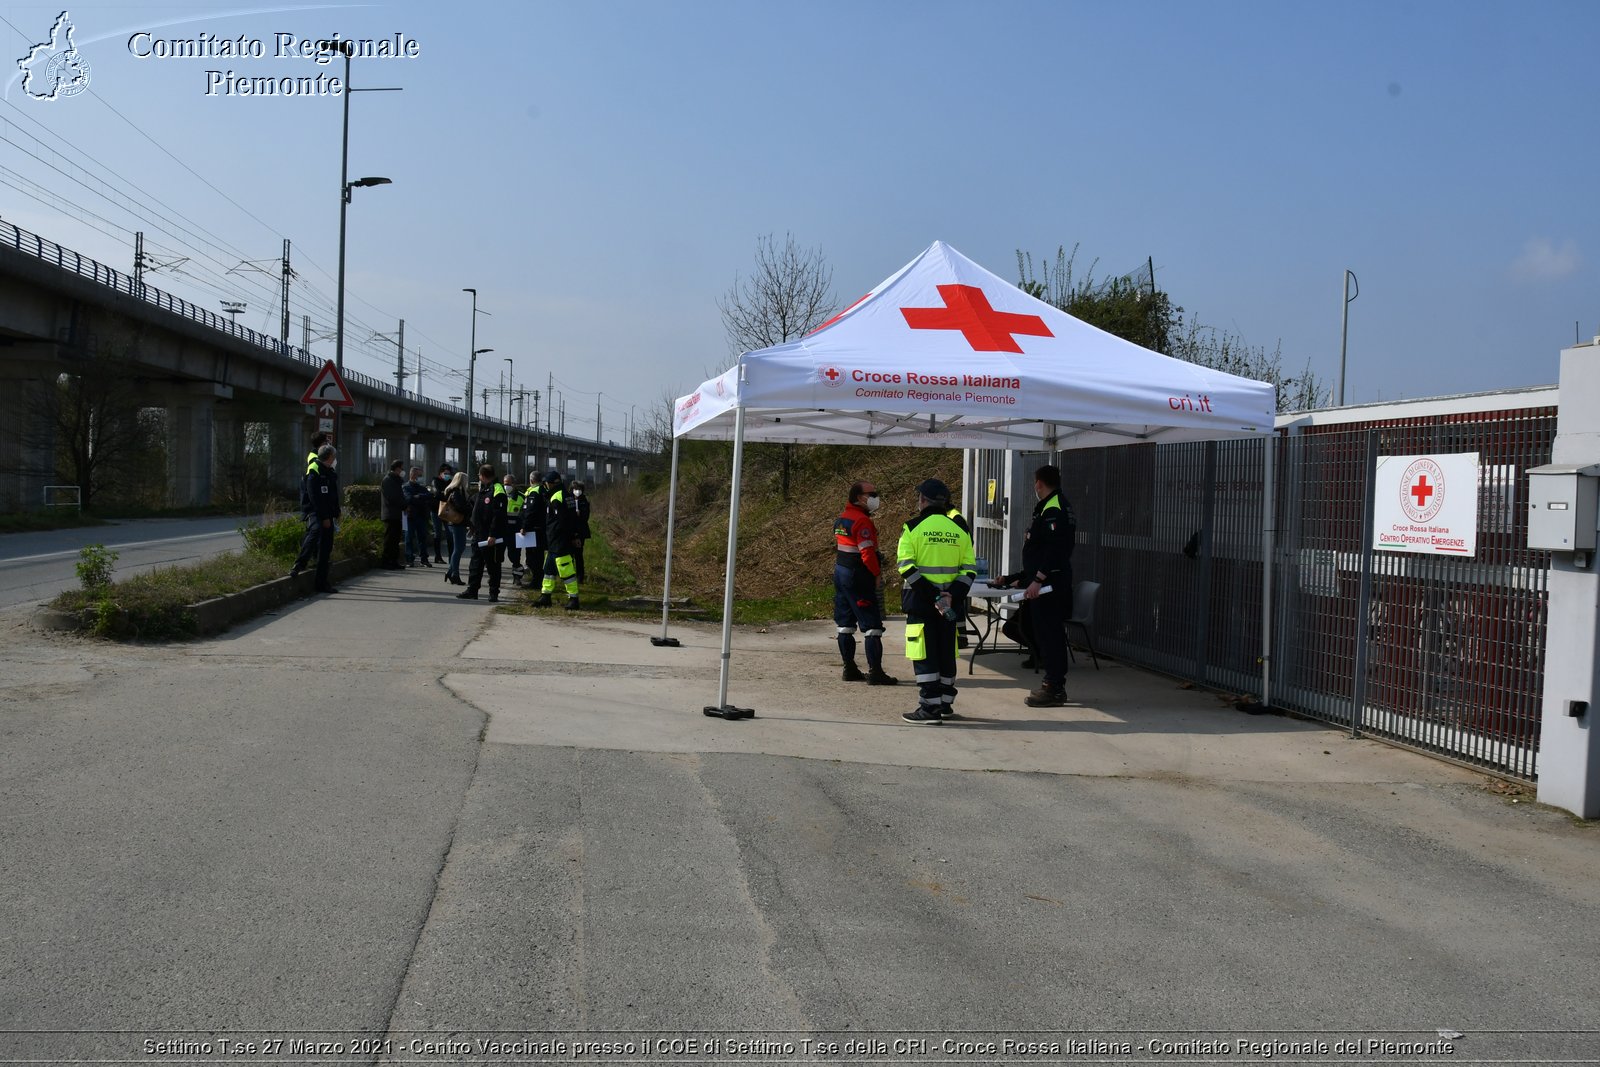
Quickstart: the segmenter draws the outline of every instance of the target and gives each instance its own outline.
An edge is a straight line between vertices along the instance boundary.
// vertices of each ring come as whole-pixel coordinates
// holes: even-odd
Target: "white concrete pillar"
[[[1600,711],[1600,576],[1596,571],[1596,553],[1590,553],[1579,568],[1577,553],[1553,552],[1550,573],[1537,800],[1587,818],[1600,817],[1600,736],[1595,724]],[[1554,464],[1600,464],[1600,338],[1593,344],[1564,349],[1560,361],[1558,430],[1551,457]]]

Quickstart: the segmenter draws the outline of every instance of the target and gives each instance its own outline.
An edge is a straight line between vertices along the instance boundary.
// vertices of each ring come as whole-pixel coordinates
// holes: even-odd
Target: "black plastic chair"
[[[1101,584],[1094,582],[1084,581],[1076,584],[1073,595],[1072,614],[1066,621],[1066,627],[1078,626],[1083,632],[1084,642],[1090,652],[1096,670],[1100,669],[1093,639],[1093,631],[1096,599]],[[1069,643],[1069,651],[1075,662],[1075,656]]]

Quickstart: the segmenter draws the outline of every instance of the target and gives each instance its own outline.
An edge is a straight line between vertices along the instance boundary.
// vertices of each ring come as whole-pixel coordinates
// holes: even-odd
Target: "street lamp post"
[[[348,145],[350,94],[355,91],[350,84],[350,64],[354,49],[353,42],[334,39],[317,41],[320,53],[337,52],[345,57],[345,71],[343,101],[343,118],[341,168],[341,187],[336,338],[336,368],[342,377],[345,318],[345,305],[346,217],[352,189],[392,183],[388,177],[366,177],[353,182],[348,180]],[[362,91],[399,91],[399,88],[381,88]],[[338,442],[338,425],[336,420],[334,440]]]
[[[1344,273],[1344,296],[1342,320],[1340,367],[1338,383],[1338,406],[1345,406],[1345,386],[1346,356],[1348,332],[1348,304],[1359,296],[1359,283],[1352,271],[1346,269]],[[1352,281],[1356,281],[1356,293],[1352,296],[1350,289]]]
[[[492,349],[477,350],[475,333],[476,329],[476,320],[479,314],[490,314],[477,308],[477,290],[473,288],[462,288],[463,292],[471,293],[472,299],[472,307],[469,352],[469,373],[468,384],[465,396],[467,420],[466,465],[470,468],[475,461],[472,445],[472,404],[474,385],[475,362],[477,356]],[[469,473],[475,476],[475,470]]]

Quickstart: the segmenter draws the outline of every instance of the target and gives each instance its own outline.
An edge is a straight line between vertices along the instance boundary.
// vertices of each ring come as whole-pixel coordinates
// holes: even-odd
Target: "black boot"
[[[539,607],[550,607],[553,603],[550,593],[543,593],[538,599],[532,602],[532,606]]]
[[[862,681],[867,680],[867,675],[863,674],[853,661],[844,663],[842,675],[842,680],[847,681]]]
[[[869,667],[867,679],[869,685],[878,686],[890,686],[898,684],[898,679],[888,675],[880,666]]]
[[[564,609],[571,611],[580,609],[580,599],[576,596],[570,596]]]

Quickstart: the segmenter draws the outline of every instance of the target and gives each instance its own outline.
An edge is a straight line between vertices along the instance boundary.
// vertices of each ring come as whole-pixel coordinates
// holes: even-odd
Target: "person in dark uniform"
[[[400,559],[403,517],[406,509],[402,472],[405,465],[403,460],[396,459],[390,464],[388,473],[380,484],[380,518],[384,525],[384,531],[380,566],[384,569],[404,569]]]
[[[320,448],[315,466],[305,475],[303,482],[302,500],[310,502],[307,516],[308,534],[314,533],[316,538],[315,551],[316,556],[315,589],[320,592],[334,593],[338,590],[331,585],[329,574],[336,522],[341,514],[339,483],[337,472],[337,450],[331,445],[325,444]]]
[[[489,581],[489,602],[497,602],[501,579],[500,544],[507,531],[507,512],[504,486],[495,481],[493,464],[484,463],[481,467],[470,522],[472,553],[466,590],[456,595],[458,599],[477,599],[486,569]]]
[[[537,577],[541,580],[546,564],[544,537],[546,519],[546,490],[535,470],[528,472],[528,487],[524,493],[522,509],[519,515],[518,531],[532,542],[523,549],[525,571],[513,574],[513,584],[522,587],[526,576],[527,586],[531,588]]]
[[[585,581],[584,544],[591,535],[589,524],[591,505],[583,482],[574,480],[571,487],[572,499],[570,505],[575,514],[572,553],[577,579],[580,585]]]
[[[848,490],[846,507],[836,519],[833,528],[836,551],[834,574],[834,614],[839,652],[843,663],[842,677],[844,681],[866,681],[873,685],[894,685],[899,681],[884,671],[882,664],[882,636],[884,631],[881,593],[881,553],[876,529],[871,516],[879,508],[880,499],[873,483],[857,481]],[[858,628],[863,633],[868,672],[863,674],[855,662],[855,632]]]
[[[1072,591],[1071,556],[1075,545],[1076,521],[1071,504],[1060,494],[1061,479],[1058,467],[1046,464],[1036,470],[1034,487],[1038,499],[1023,547],[1023,569],[997,585],[1025,587],[1024,599],[1030,615],[1035,646],[1044,671],[1043,683],[1024,698],[1030,707],[1060,707],[1066,703],[1065,680],[1068,662],[1065,627],[1071,609]]]
[[[558,580],[564,585],[568,596],[567,610],[580,609],[579,588],[575,564],[571,556],[575,515],[567,506],[563,490],[563,480],[558,471],[551,469],[545,476],[546,517],[545,538],[547,555],[540,597],[533,606],[547,607],[552,605],[552,596]]]
[[[955,716],[958,621],[965,616],[967,594],[976,574],[974,550],[969,531],[947,514],[951,507],[949,489],[938,479],[929,479],[918,485],[920,512],[904,526],[897,551],[898,569],[903,581],[902,607],[906,614],[907,657],[912,660],[919,691],[919,707],[900,716],[912,725],[935,724]]]
[[[319,527],[309,521],[313,515],[311,504],[307,496],[305,476],[310,475],[317,467],[319,453],[322,447],[330,443],[330,434],[318,431],[311,439],[312,449],[308,454],[305,470],[302,477],[300,503],[302,516],[308,523],[299,553],[289,573],[289,578],[295,578],[304,570],[316,555]]]

